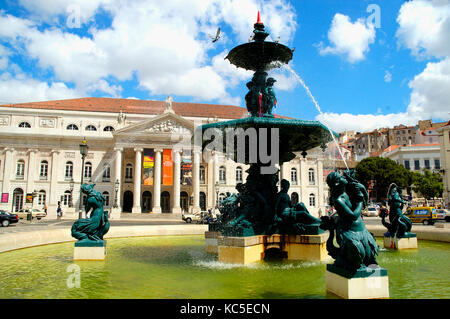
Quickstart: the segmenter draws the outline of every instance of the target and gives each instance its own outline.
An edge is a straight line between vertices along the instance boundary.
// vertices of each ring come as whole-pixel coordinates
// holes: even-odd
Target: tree
[[[420,193],[424,198],[429,199],[437,197],[442,197],[443,189],[443,184],[441,175],[437,173],[434,173],[428,170],[424,170],[424,174],[418,173],[413,173],[413,184],[412,188],[416,193]]]
[[[399,188],[406,188],[411,186],[412,182],[412,173],[401,165],[392,160],[387,158],[371,157],[363,159],[356,167],[355,172],[356,177],[367,189],[370,181],[374,181],[374,188],[376,191],[376,197],[377,201],[384,199],[386,199],[389,186],[391,183],[395,183]]]

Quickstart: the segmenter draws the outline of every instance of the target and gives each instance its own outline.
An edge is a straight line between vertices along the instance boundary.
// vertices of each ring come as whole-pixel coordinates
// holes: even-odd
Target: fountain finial
[[[257,22],[255,23],[259,24],[263,24],[262,20],[261,22],[260,13],[258,9],[257,20]]]

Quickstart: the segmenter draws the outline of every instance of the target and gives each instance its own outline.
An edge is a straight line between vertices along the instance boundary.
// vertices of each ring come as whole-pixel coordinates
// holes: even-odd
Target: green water
[[[24,249],[0,254],[0,298],[184,298],[225,298],[229,299],[270,298],[334,298],[334,296],[326,293],[325,284],[326,263],[291,261],[263,262],[247,266],[220,264],[214,255],[206,254],[204,236],[173,236],[138,238],[108,239],[107,243],[108,255],[106,261],[73,262],[73,243],[65,243]],[[412,251],[395,251],[381,250],[378,259],[380,265],[388,270],[391,298],[409,299],[414,298],[450,298],[450,244],[446,243],[419,241],[419,249]],[[74,273],[66,271],[78,266],[80,271],[80,287],[70,287]]]

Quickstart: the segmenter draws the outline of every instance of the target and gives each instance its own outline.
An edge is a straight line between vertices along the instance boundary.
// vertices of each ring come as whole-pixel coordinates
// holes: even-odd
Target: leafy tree
[[[420,194],[427,199],[438,197],[442,197],[443,189],[443,184],[441,175],[437,173],[434,173],[428,170],[424,170],[424,174],[418,173],[413,173],[413,179],[412,177],[413,183],[412,188],[415,192]]]
[[[375,181],[374,188],[376,191],[377,199],[375,200],[379,201],[386,198],[388,189],[390,184],[394,183],[399,187],[404,189],[411,186],[412,182],[412,173],[403,166],[388,158],[370,157],[362,160],[355,168],[355,175],[359,182],[368,188],[369,181]]]

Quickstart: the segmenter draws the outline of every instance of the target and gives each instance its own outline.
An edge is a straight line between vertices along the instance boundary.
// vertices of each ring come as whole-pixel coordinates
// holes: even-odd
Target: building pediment
[[[132,136],[140,135],[138,136],[147,135],[170,135],[175,134],[180,135],[193,134],[194,128],[194,123],[179,116],[172,112],[168,112],[158,116],[151,119],[142,121],[123,128],[114,132],[114,136],[127,136],[134,135]]]

